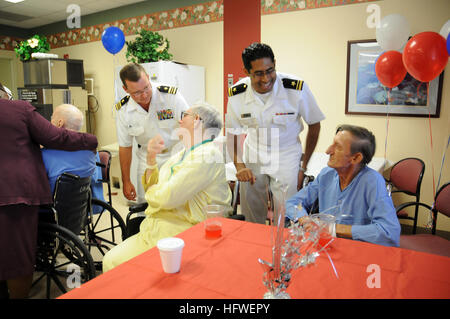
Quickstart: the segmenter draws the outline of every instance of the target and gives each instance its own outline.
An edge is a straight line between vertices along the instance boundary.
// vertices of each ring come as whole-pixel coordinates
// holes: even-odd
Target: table
[[[203,222],[176,236],[185,241],[180,273],[174,274],[165,274],[162,269],[158,249],[154,248],[111,270],[60,297],[62,299],[108,298],[203,299],[261,299],[266,290],[262,282],[263,270],[258,261],[258,257],[271,262],[270,235],[270,227],[263,225],[223,218],[223,237],[211,241],[204,238]],[[315,264],[305,268],[299,268],[293,272],[292,282],[287,291],[292,298],[324,299],[357,298],[450,298],[450,258],[398,248],[377,245],[345,239],[336,238],[329,252],[338,273],[337,278],[326,255],[318,256]],[[379,265],[380,288],[369,288],[367,281],[371,282],[375,273],[371,265]]]

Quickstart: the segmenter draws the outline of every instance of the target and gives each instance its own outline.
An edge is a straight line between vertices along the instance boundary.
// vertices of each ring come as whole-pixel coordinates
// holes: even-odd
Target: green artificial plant
[[[169,41],[157,32],[154,32],[146,30],[141,30],[138,34],[134,41],[126,41],[127,47],[126,57],[128,62],[140,63],[155,62],[162,60],[172,60],[173,55],[168,52],[169,46]]]
[[[18,56],[22,62],[26,61],[31,59],[31,54],[37,52],[45,53],[50,50],[50,46],[45,36],[35,35],[33,37],[23,41],[19,42],[17,46],[13,49],[15,50],[17,58]]]

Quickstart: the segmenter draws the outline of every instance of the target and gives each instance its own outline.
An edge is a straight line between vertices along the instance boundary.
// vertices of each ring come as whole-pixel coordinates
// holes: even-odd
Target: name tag
[[[158,120],[159,119],[160,121],[164,120],[173,119],[174,117],[174,113],[172,109],[163,109],[165,110],[157,111]]]
[[[251,117],[251,113],[244,113],[246,114],[241,114],[241,118],[250,118]]]
[[[288,112],[284,113],[275,113],[276,116],[279,116],[282,115],[280,116],[285,115],[293,115],[296,113],[292,112]]]

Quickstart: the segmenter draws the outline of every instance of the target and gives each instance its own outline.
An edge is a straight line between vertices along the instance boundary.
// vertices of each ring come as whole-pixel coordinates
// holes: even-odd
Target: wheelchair
[[[101,269],[101,260],[96,262],[93,257],[92,251],[93,247],[99,248],[101,255],[105,253],[115,242],[103,234],[110,231],[115,232],[115,228],[107,228],[106,230],[93,220],[91,208],[91,203],[95,203],[104,208],[101,214],[107,214],[115,221],[123,239],[126,233],[125,225],[119,214],[108,204],[99,200],[91,199],[91,177],[84,178],[64,172],[57,180],[53,197],[53,204],[41,206],[39,217],[36,260],[34,278],[31,289],[43,284],[46,286],[46,298],[54,298],[96,277],[96,270]]]

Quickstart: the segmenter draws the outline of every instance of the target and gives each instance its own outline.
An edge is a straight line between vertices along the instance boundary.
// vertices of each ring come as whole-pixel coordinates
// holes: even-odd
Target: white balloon
[[[447,39],[448,35],[450,32],[450,20],[448,20],[442,27],[439,33],[446,39]]]
[[[376,39],[378,43],[384,51],[395,50],[400,51],[402,47],[406,44],[410,35],[410,26],[407,20],[404,16],[397,14],[392,14],[385,17],[381,20],[379,25],[376,29]]]

